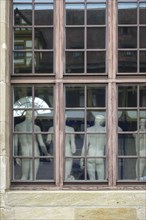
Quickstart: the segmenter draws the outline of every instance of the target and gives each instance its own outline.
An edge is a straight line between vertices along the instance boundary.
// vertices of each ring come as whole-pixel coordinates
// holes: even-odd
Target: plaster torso
[[[87,134],[87,140],[88,150],[87,155],[90,156],[103,156],[104,154],[105,147],[106,141],[106,136],[105,131],[106,131],[105,127],[100,126],[97,125],[93,126],[87,129],[87,132],[91,132],[93,133]]]
[[[72,156],[73,152],[74,154],[76,150],[75,148],[74,135],[74,130],[73,128],[69,126],[65,126],[65,134],[66,132],[65,137],[65,156]]]
[[[33,140],[32,142],[33,138],[31,133],[30,135],[29,133],[27,134],[17,134],[18,136],[18,140],[21,150],[22,155],[25,156],[32,156],[32,146]],[[25,120],[25,121],[16,125],[15,130],[17,132],[23,132],[21,133],[28,132],[32,132],[32,122],[28,120]],[[34,142],[35,148],[34,147],[35,155],[40,155],[39,149],[38,147],[38,143],[36,138],[34,138]],[[35,125],[34,126],[34,131],[39,132],[40,132],[40,130],[39,126]]]

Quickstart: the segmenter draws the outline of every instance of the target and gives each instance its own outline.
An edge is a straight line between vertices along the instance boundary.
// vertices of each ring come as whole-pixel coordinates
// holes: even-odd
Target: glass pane
[[[69,25],[83,25],[84,23],[84,8],[85,8],[84,4],[66,4],[66,24]]]
[[[143,111],[142,109],[139,114],[141,119],[146,119],[146,107]]]
[[[53,123],[49,123],[51,124],[47,123],[49,124],[48,135],[47,134],[46,140],[46,144],[48,151],[52,157],[54,153],[54,130]],[[47,128],[48,126],[48,125],[46,126]]]
[[[137,46],[137,28],[133,27],[119,27],[118,30],[118,47],[121,48],[136,48]]]
[[[14,15],[14,25],[32,25],[32,5],[30,4],[15,4],[13,5]]]
[[[70,3],[76,2],[74,3],[81,1],[79,2],[84,2],[84,0],[65,0],[65,2]]]
[[[54,0],[33,0],[36,2],[42,2],[40,3],[44,2],[49,3],[53,3]]]
[[[97,180],[105,180],[105,161],[104,159],[96,158],[90,158],[92,159],[87,159],[87,171],[89,179],[90,180],[92,181]]]
[[[106,20],[105,21],[106,9],[106,5],[104,4],[87,4],[87,24],[90,25],[104,25]]]
[[[76,132],[80,131],[84,131],[85,130],[84,125],[85,125],[84,120],[85,114],[83,110],[67,110],[66,113],[66,125],[69,126],[73,127],[75,131]]]
[[[139,162],[139,172],[140,176],[139,174],[140,178],[141,181],[146,181],[146,154],[145,152],[145,156],[144,154],[145,158],[141,158]],[[145,151],[146,152],[146,148]]]
[[[41,99],[39,100],[38,101],[38,106],[35,107],[39,108],[44,109],[49,109],[53,107],[53,89],[52,87],[48,87],[44,85],[43,86],[39,86],[35,87],[35,97]]]
[[[146,24],[146,3],[140,3],[139,8],[140,6],[140,24]]]
[[[35,55],[35,72],[38,73],[53,73],[53,52],[36,52]]]
[[[26,2],[30,2],[31,4],[32,0],[13,0],[14,4],[16,2],[22,2],[22,3]]]
[[[145,86],[140,86],[140,107],[146,107],[146,86],[144,85]]]
[[[137,4],[135,3],[119,3],[118,6],[118,23],[121,24],[136,24],[137,22]]]
[[[118,106],[121,107],[137,107],[137,88],[134,84],[133,86],[119,86],[118,93]]]
[[[101,135],[101,138],[105,138],[105,134],[106,130],[105,123],[106,122],[105,113],[104,111],[97,112],[93,111],[88,111],[87,115],[87,119],[88,121],[87,123],[89,123],[90,120],[90,125],[88,124],[87,127],[87,132],[96,133],[97,133],[97,134],[92,136],[92,134],[91,135],[91,144],[92,146],[92,141],[95,141],[96,143],[96,139],[100,138],[100,136]],[[96,135],[99,133],[103,133],[99,135],[99,137]],[[89,137],[87,135],[87,139],[90,139],[90,134]],[[90,114],[90,119],[89,116],[89,112]],[[92,116],[91,114],[92,112]]]
[[[106,53],[104,52],[87,52],[87,72],[90,73],[105,73],[106,66],[105,59]]]
[[[15,28],[14,31],[14,48],[15,50],[19,50],[32,49],[32,29],[30,28],[22,28],[24,29],[19,28]]]
[[[80,159],[73,159],[72,169],[71,173],[70,180],[83,180],[84,179],[83,176],[83,171],[80,166]]]
[[[20,180],[24,181],[28,180],[32,181],[33,179],[33,175],[32,171],[33,171],[32,167],[33,167],[32,163],[32,159],[28,159],[26,158],[24,159],[16,158],[14,162],[14,179],[16,180]]]
[[[36,4],[35,7],[34,21],[35,25],[53,25],[53,4]]]
[[[14,87],[14,104],[13,108],[16,109],[16,113],[17,113],[17,109],[21,109],[21,108],[23,109],[28,108],[32,108],[32,87],[22,86],[21,87],[17,86],[19,87]]]
[[[136,51],[132,51],[128,50],[126,51],[119,51],[118,56],[118,72],[125,72],[129,73],[133,72],[137,72],[137,53]]]
[[[32,73],[32,53],[30,52],[14,52],[14,72],[19,74],[20,72],[20,74],[23,73]]]
[[[71,52],[66,52],[66,73],[84,73],[84,52],[80,51],[75,51]]]
[[[84,28],[66,28],[66,48],[69,49],[83,49],[84,47]]]
[[[146,72],[146,51],[140,51],[140,72]]]
[[[126,158],[128,159],[122,158],[118,160],[118,179],[121,180],[136,180],[136,159]]]
[[[92,86],[88,86],[87,89],[87,106],[90,107],[105,107],[105,86],[103,87]]]
[[[136,155],[136,150],[134,138],[132,134],[119,134],[118,137],[119,142],[118,149],[118,155]]]
[[[39,163],[39,167],[38,167],[36,179],[39,180],[53,180],[54,178],[54,162],[51,158],[51,160],[43,158],[39,159],[35,159],[35,164],[36,166],[38,162]]]
[[[120,132],[120,128],[121,129],[124,131],[135,131],[137,128],[137,118],[138,116],[137,111],[131,110],[125,111],[127,110],[122,110],[124,111],[119,111],[118,113],[119,117],[118,122],[119,128],[118,128]]]
[[[105,28],[101,27],[103,28],[87,28],[87,48],[94,49],[94,48],[98,48],[102,49],[105,48]]]
[[[106,112],[103,110],[97,110],[99,111],[95,110],[91,109],[92,110],[88,110],[87,113],[87,120],[86,125],[87,123],[87,128],[92,126],[95,125],[95,120],[97,116],[98,118],[98,116],[103,118],[103,122],[101,124],[102,127],[105,127],[106,119]]]
[[[35,48],[38,49],[52,49],[53,47],[53,28],[35,28]]]
[[[146,34],[146,27],[140,27],[140,48],[146,48],[146,36],[145,38]]]
[[[66,87],[66,107],[84,107],[84,87],[77,86],[75,87],[69,86],[71,87]]]

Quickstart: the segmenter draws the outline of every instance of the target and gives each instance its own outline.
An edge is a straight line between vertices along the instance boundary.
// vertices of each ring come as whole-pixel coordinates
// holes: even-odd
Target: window
[[[64,189],[74,188],[91,189],[129,187],[133,186],[144,187],[146,179],[146,83],[146,49],[145,40],[146,18],[146,0],[136,0],[114,0],[110,1],[105,0],[13,0],[13,46],[12,50],[13,56],[13,62],[11,74],[12,98],[12,132],[11,139],[13,144],[12,157],[12,173],[11,177],[12,187],[18,187],[41,186],[49,188]]]

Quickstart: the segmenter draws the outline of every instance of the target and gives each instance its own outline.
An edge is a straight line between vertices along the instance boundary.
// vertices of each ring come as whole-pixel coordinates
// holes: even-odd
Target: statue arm
[[[45,145],[41,134],[39,134],[41,133],[37,134],[37,139],[39,144],[42,151],[45,155],[50,155],[47,151],[46,145]],[[41,131],[39,127],[37,127],[37,132],[40,132]]]
[[[49,133],[47,136],[46,143],[50,144],[52,140],[52,133]],[[52,126],[48,131],[48,132],[52,132],[53,130]]]
[[[71,134],[71,152],[74,154],[76,151],[75,136],[74,134],[73,134]]]

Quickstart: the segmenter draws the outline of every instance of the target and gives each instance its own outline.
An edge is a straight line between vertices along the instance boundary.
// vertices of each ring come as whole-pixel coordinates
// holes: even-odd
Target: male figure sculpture
[[[65,149],[64,147],[65,151],[65,180],[74,180],[73,174],[72,176],[71,174],[73,162],[73,159],[71,158],[72,156],[76,151],[76,146],[75,142],[74,129],[72,127],[65,125]],[[50,144],[52,140],[52,135],[51,133],[53,132],[53,128],[52,126],[49,130],[50,134],[48,134],[47,139],[47,143]]]
[[[140,178],[141,179],[143,179],[144,175],[144,172],[146,168],[146,119],[142,118],[141,120],[140,118],[139,132],[143,132],[144,133],[139,133],[139,136],[137,132],[137,130],[133,135],[135,140],[136,150],[137,155],[139,155],[141,157],[139,161],[139,166],[140,174],[139,172]],[[138,178],[138,160],[137,158],[136,167],[136,175]]]
[[[18,145],[20,148],[21,156],[26,157],[30,157],[28,158],[23,158],[21,159],[17,158],[16,160],[17,164],[21,166],[22,170],[22,175],[21,180],[32,180],[32,159],[31,159],[33,156],[33,146],[32,129],[32,112],[31,110],[27,110],[26,112],[25,119],[24,121],[20,123],[15,126],[15,132],[19,132],[16,134],[14,136],[14,152],[16,157],[18,153]],[[40,155],[39,146],[40,146],[42,151],[45,155],[49,155],[47,151],[46,147],[43,141],[42,135],[40,133],[40,127],[34,124],[34,132],[38,133],[36,135],[35,133],[34,148],[34,156],[38,156]],[[39,163],[40,163],[39,159],[37,158],[34,163],[35,172],[34,173],[34,178],[36,179],[37,172],[39,167]],[[31,132],[29,133],[25,134],[23,133],[26,132]],[[20,134],[17,134],[19,133],[20,131]]]
[[[104,180],[105,171],[104,170],[104,159],[102,158],[90,158],[91,157],[103,157],[104,155],[105,148],[106,142],[106,133],[105,135],[106,129],[102,125],[105,120],[104,116],[102,115],[99,115],[95,116],[95,122],[94,126],[88,128],[87,131],[87,139],[84,143],[81,156],[85,156],[85,154],[88,158],[87,159],[87,169],[90,181],[91,180],[96,180],[96,173],[97,171],[98,180]],[[80,162],[80,165],[83,170],[83,157]]]

